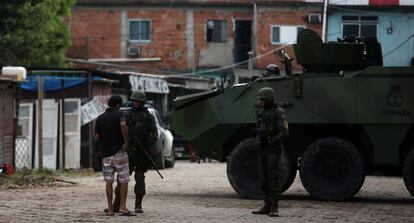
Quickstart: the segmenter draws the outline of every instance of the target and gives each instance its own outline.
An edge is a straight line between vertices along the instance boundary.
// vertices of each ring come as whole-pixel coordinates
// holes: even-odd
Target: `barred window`
[[[377,31],[378,17],[376,16],[343,16],[342,19],[342,29],[343,37],[348,36],[353,36],[358,37],[362,36],[369,37],[376,37],[377,35]]]
[[[151,40],[151,20],[148,20],[139,19],[135,20],[130,20],[129,23],[129,37],[130,41],[139,42],[150,42]]]
[[[225,20],[208,20],[207,23],[207,36],[206,38],[207,42],[226,42],[227,40],[227,21]]]

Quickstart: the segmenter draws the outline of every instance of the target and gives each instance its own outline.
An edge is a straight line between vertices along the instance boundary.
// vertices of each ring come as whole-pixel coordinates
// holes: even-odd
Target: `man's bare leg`
[[[120,186],[120,205],[119,210],[122,211],[120,210],[124,211],[128,211],[127,207],[126,206],[126,200],[128,187],[128,183],[121,183]]]
[[[113,208],[112,204],[113,194],[113,189],[112,187],[113,181],[109,182],[107,180],[106,185],[106,193],[108,205],[108,214],[113,214]]]

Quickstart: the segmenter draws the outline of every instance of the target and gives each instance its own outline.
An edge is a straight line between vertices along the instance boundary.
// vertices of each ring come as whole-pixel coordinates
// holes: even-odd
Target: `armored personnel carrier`
[[[290,134],[282,154],[280,179],[282,192],[289,188],[299,170],[301,182],[309,194],[318,200],[340,201],[352,198],[362,188],[366,174],[401,175],[409,192],[414,196],[414,67],[383,67],[382,60],[381,47],[375,38],[348,38],[334,42],[323,43],[315,32],[305,29],[299,34],[297,44],[293,45],[297,62],[303,66],[303,72],[299,74],[292,74],[290,60],[284,56],[286,75],[262,78],[260,77],[249,83],[179,97],[174,101],[175,110],[171,117],[174,130],[191,141],[195,150],[204,155],[227,163],[227,175],[232,186],[239,195],[245,198],[258,198],[262,195],[257,178],[257,145],[255,137],[256,92],[263,87],[272,87],[276,93],[276,102],[284,108],[288,114]]]

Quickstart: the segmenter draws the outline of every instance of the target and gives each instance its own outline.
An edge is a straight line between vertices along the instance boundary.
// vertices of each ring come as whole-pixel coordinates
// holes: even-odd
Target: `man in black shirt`
[[[126,200],[129,178],[128,147],[128,131],[124,116],[119,110],[122,103],[122,98],[119,96],[112,96],[108,101],[109,108],[97,118],[95,129],[95,137],[99,142],[101,151],[103,155],[102,166],[103,176],[106,183],[106,192],[108,204],[108,208],[107,215],[114,215],[114,212],[112,202],[113,190],[112,186],[114,179],[114,173],[117,172],[118,181],[120,184],[120,203],[119,212],[123,215],[131,215],[131,212],[126,207]]]

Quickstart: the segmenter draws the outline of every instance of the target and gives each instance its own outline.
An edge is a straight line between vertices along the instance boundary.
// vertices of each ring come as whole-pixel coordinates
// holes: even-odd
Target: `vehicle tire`
[[[171,154],[170,158],[165,160],[165,167],[170,168],[174,167],[175,163],[175,151],[173,147],[171,150]]]
[[[159,170],[166,168],[165,167],[165,158],[163,152],[160,152],[155,158],[155,163],[156,163]]]
[[[362,157],[355,146],[346,140],[334,137],[330,137],[317,140],[308,147],[301,158],[300,167],[300,177],[303,185],[310,195],[319,200],[334,201],[341,201],[352,198],[361,188],[365,179],[364,164]]]
[[[256,142],[256,138],[248,138],[239,143],[230,154],[227,164],[227,175],[231,185],[233,188],[241,197],[249,199],[259,199],[263,197],[263,193],[258,179],[258,152],[259,146]],[[296,170],[295,163],[290,159],[285,151],[283,151],[281,156],[280,167],[280,182],[281,194],[290,187],[294,180],[296,175]]]
[[[403,174],[403,179],[406,187],[412,196],[414,196],[414,148],[407,156],[404,163]]]

